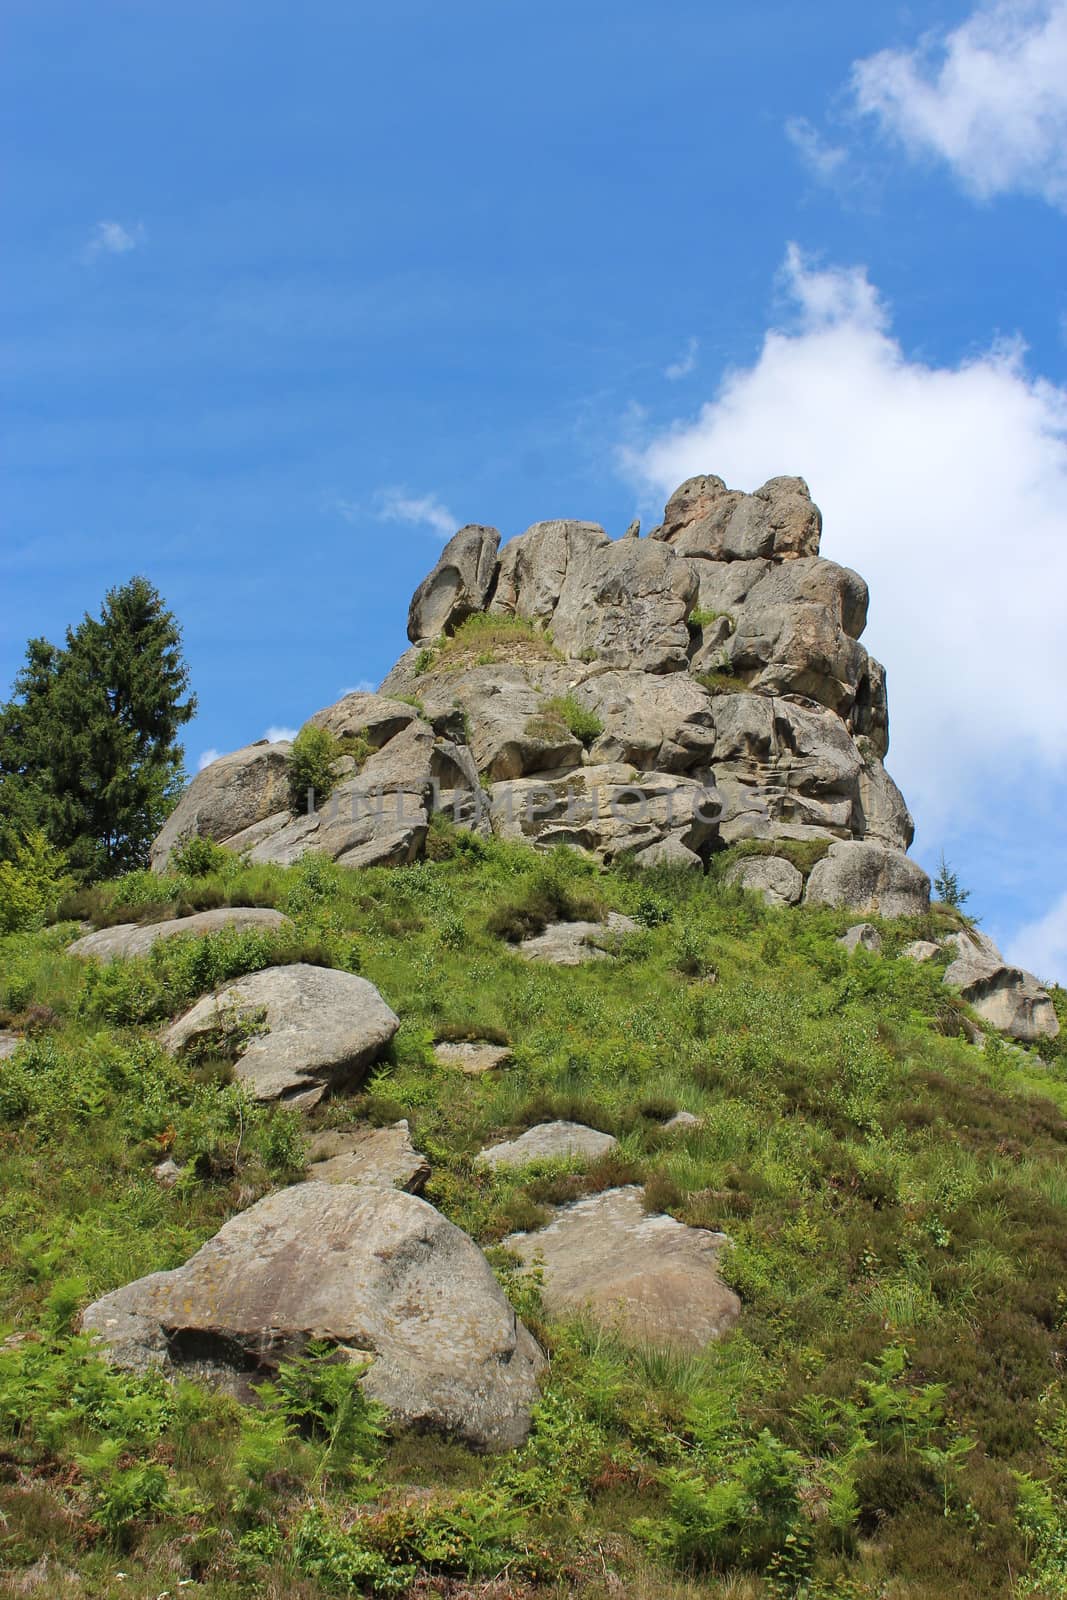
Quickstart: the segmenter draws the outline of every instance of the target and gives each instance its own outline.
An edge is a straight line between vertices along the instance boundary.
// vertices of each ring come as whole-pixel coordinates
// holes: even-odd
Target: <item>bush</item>
[[[544,703],[541,714],[544,719],[562,723],[587,749],[603,731],[603,722],[595,712],[583,706],[573,694],[553,697]]]
[[[30,830],[15,846],[13,860],[0,861],[0,932],[13,932],[39,926],[59,900],[67,884],[65,856],[51,846],[41,830]]]
[[[337,763],[343,752],[336,738],[327,730],[308,724],[297,735],[293,741],[287,758],[290,811],[297,814],[320,807],[332,793],[337,781]]]
[[[171,852],[168,867],[176,874],[196,878],[215,873],[223,873],[230,864],[237,862],[234,854],[208,838],[194,836],[177,845]]]

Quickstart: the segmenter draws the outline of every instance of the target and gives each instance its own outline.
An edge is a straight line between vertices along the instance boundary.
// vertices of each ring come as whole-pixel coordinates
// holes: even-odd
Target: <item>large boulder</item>
[[[599,660],[612,667],[658,674],[686,669],[690,640],[686,621],[696,600],[698,585],[690,564],[678,557],[668,546],[643,540],[625,540],[596,547],[569,567],[551,623],[553,638],[558,647],[574,658]]]
[[[310,725],[325,729],[339,739],[354,736],[364,738],[376,751],[418,719],[418,710],[407,702],[372,692],[352,691],[337,702],[315,713],[309,720]]]
[[[810,697],[845,718],[852,711],[868,662],[867,651],[857,642],[865,626],[868,596],[866,583],[849,569],[817,557],[806,557],[771,565],[746,596],[745,605],[738,611],[735,628],[722,649],[727,662],[751,687],[772,695],[794,694]]]
[[[871,756],[864,764],[858,775],[858,794],[852,820],[853,831],[858,837],[905,851],[910,847],[914,837],[914,822],[901,792],[879,758]]]
[[[537,1125],[513,1140],[496,1143],[483,1149],[477,1157],[478,1163],[494,1168],[519,1168],[542,1162],[558,1160],[596,1160],[617,1147],[617,1139],[613,1136],[575,1122],[560,1120]]]
[[[955,988],[983,1019],[999,1031],[1020,1042],[1029,1043],[1058,1037],[1060,1026],[1051,997],[1034,975],[1005,961],[995,943],[975,928],[949,936],[943,943],[956,949],[957,955],[944,972],[943,983]]]
[[[371,1186],[310,1182],[272,1194],[231,1220],[181,1268],[148,1276],[106,1295],[83,1312],[82,1328],[103,1338],[114,1365],[136,1372],[160,1368],[169,1376],[207,1380],[249,1400],[252,1385],[272,1376],[280,1361],[300,1354],[310,1340],[328,1341],[348,1360],[371,1363],[361,1382],[367,1393],[387,1407],[395,1423],[456,1436],[477,1448],[513,1448],[525,1439],[544,1357],[504,1297],[484,1257],[470,1238],[423,1201],[409,1194]]]
[[[821,515],[803,478],[777,476],[749,495],[729,490],[721,478],[705,475],[689,479],[676,490],[666,505],[663,524],[649,536],[668,543],[684,555],[718,561],[739,561],[773,557],[780,560],[818,555],[821,532]]]
[[[841,718],[821,707],[748,692],[716,695],[711,702],[715,728],[714,781],[722,796],[721,838],[729,844],[748,838],[797,837],[850,837],[858,799],[863,760]]]
[[[727,1331],[740,1316],[740,1301],[719,1276],[718,1259],[725,1235],[687,1226],[666,1215],[645,1213],[640,1187],[628,1186],[594,1195],[557,1209],[551,1222],[539,1231],[510,1235],[503,1244],[526,1263],[543,1265],[543,1301],[550,1314],[588,1314],[630,1340],[697,1350]]]
[[[496,529],[477,525],[469,525],[460,529],[446,545],[435,567],[419,586],[410,603],[407,631],[412,643],[451,632],[469,616],[484,609],[490,595],[496,571],[496,558],[501,536]]]
[[[888,918],[922,915],[929,911],[929,879],[921,867],[902,852],[880,844],[856,841],[840,841],[831,845],[826,856],[815,865],[807,881],[804,903],[845,908]]]
[[[409,1125],[405,1118],[393,1124],[380,1127],[367,1126],[321,1131],[307,1139],[308,1178],[315,1181],[358,1184],[401,1189],[411,1193],[420,1193],[431,1171],[426,1159],[412,1144]]]
[[[93,959],[105,964],[146,954],[158,941],[178,937],[203,937],[227,928],[242,930],[256,928],[274,931],[291,926],[289,918],[271,908],[223,907],[183,917],[146,924],[120,924],[94,931],[79,938],[68,947],[68,953],[84,959]]]
[[[522,940],[517,949],[528,959],[556,966],[578,966],[590,961],[609,959],[616,955],[627,936],[638,931],[639,925],[632,919],[612,911],[603,923],[583,920],[551,923],[539,933]]]
[[[309,1109],[330,1090],[359,1084],[388,1047],[400,1023],[371,982],[347,972],[301,964],[269,968],[238,979],[202,999],[166,1030],[164,1048],[176,1054],[192,1048],[236,1053],[235,1076],[258,1100],[282,1100]]]
[[[550,624],[569,572],[584,567],[592,553],[611,544],[605,530],[597,524],[572,520],[551,520],[535,524],[505,546],[501,555],[495,592],[490,610],[504,614],[519,616],[546,626]]]
[[[193,778],[153,844],[150,857],[152,871],[165,872],[172,850],[189,838],[200,836],[222,843],[288,807],[288,741],[268,742],[263,740],[215,760]]]
[[[725,882],[761,895],[767,904],[777,907],[796,905],[801,900],[804,888],[804,877],[788,859],[772,855],[744,856],[729,867],[725,875]]]

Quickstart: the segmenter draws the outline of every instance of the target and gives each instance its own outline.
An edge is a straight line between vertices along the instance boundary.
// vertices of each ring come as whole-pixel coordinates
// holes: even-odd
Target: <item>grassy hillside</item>
[[[1062,1044],[1047,1067],[990,1037],[983,1053],[966,1042],[939,968],[895,958],[906,941],[954,925],[954,912],[883,928],[884,956],[846,955],[834,941],[854,917],[826,911],[772,911],[711,877],[606,873],[569,854],[539,857],[435,826],[429,863],[351,873],[311,857],[292,869],[250,868],[208,846],[189,851],[182,876],[135,875],[67,903],[64,923],[0,940],[0,1009],[29,1039],[0,1069],[0,1594],[23,1594],[26,1569],[48,1556],[41,1595],[260,1597],[300,1600],[360,1592],[466,1595],[928,1597],[1067,1594],[1067,1400],[1060,1377],[1067,1332],[1067,1066]],[[72,1328],[80,1306],[134,1277],[180,1263],[238,1209],[303,1173],[303,1130],[405,1116],[434,1169],[426,1197],[477,1239],[552,1361],[529,1444],[514,1457],[486,1458],[432,1438],[390,1437],[344,1371],[313,1356],[286,1369],[262,1408],[109,1370]],[[550,1322],[499,1241],[572,1196],[634,1180],[645,1183],[648,1207],[730,1234],[723,1271],[745,1303],[740,1327],[699,1357],[628,1348],[581,1322]],[[371,979],[403,1021],[390,1059],[361,1093],[300,1116],[247,1102],[221,1058],[175,1064],[157,1045],[159,1024],[226,977],[296,958],[345,966]],[[235,933],[158,945],[150,957],[98,970],[65,955],[76,924],[151,918],[226,903],[277,906],[294,917],[295,934]],[[619,958],[565,971],[526,963],[507,940],[548,917],[623,910],[642,924]],[[596,1165],[489,1172],[472,1164],[482,1144],[557,1115],[616,1133],[620,1147]],[[469,1036],[510,1042],[514,1065],[477,1080],[431,1064],[434,1039]],[[151,1169],[167,1153],[184,1171],[176,1188],[161,1188]],[[701,1126],[678,1136],[661,1126],[678,1107],[697,1113]]]

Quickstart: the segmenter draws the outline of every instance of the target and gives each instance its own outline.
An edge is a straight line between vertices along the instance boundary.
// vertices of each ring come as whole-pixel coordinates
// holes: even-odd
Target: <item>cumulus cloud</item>
[[[664,370],[664,376],[670,381],[676,381],[690,374],[696,368],[699,342],[695,337],[690,337],[687,343],[685,351],[678,359],[668,365]]]
[[[202,771],[220,757],[220,751],[213,747],[205,750],[199,755],[197,766],[197,771]]]
[[[376,686],[371,680],[361,679],[354,684],[342,689],[339,693],[339,698],[343,698],[348,695],[354,693],[371,693],[376,692]]]
[[[1064,892],[1044,915],[1021,928],[1009,944],[1006,953],[1011,961],[1047,980],[1067,983],[1067,892]]]
[[[1067,210],[1067,0],[1002,0],[978,9],[956,29],[944,35],[927,35],[913,50],[886,49],[853,64],[852,87],[856,109],[877,119],[883,131],[902,141],[909,152],[942,158],[970,192],[983,199],[1015,189],[1036,194],[1056,206]]]
[[[1009,835],[1013,806],[1067,776],[1067,642],[1063,596],[1067,589],[1067,391],[1028,373],[1021,346],[999,344],[956,365],[937,366],[910,359],[893,334],[888,310],[862,268],[819,268],[791,246],[782,275],[789,314],[768,331],[752,365],[728,373],[700,413],[630,442],[623,464],[645,489],[664,496],[689,475],[715,471],[736,487],[752,489],[775,474],[803,473],[825,515],[823,554],[859,570],[870,581],[872,600],[866,644],[887,665],[894,732],[890,763],[922,826],[943,831],[978,817]]]
[[[414,495],[401,488],[388,488],[380,491],[376,498],[376,516],[382,521],[429,527],[439,538],[448,539],[458,528],[457,519],[435,494]]]
[[[803,117],[791,117],[785,124],[785,134],[811,175],[820,182],[829,183],[838,176],[847,158],[847,151],[842,147],[834,145],[824,138],[808,119]]]
[[[280,725],[271,725],[266,730],[264,736],[268,742],[273,743],[284,741],[291,741],[295,738],[298,731],[296,728]]]
[[[83,259],[90,262],[102,256],[127,254],[135,249],[144,241],[144,227],[139,223],[128,226],[114,220],[102,220],[97,223],[83,250]]]

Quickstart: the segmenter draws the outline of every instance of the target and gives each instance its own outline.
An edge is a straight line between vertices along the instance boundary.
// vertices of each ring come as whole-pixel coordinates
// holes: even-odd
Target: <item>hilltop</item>
[[[411,601],[407,651],[380,688],[315,712],[292,744],[253,744],[208,766],[187,788],[142,870],[68,894],[43,925],[0,940],[0,1151],[6,1224],[0,1254],[6,1328],[0,1351],[0,1592],[13,1595],[288,1597],[377,1594],[816,1597],[820,1600],[1067,1594],[1067,1409],[1062,1389],[1067,1251],[1067,997],[1011,966],[960,908],[930,898],[905,802],[889,774],[886,674],[860,643],[868,599],[862,578],[818,555],[822,519],[802,480],[778,478],[749,496],[706,476],[682,485],[647,539],[579,522],[542,522],[502,547],[492,528],[460,529]]]

